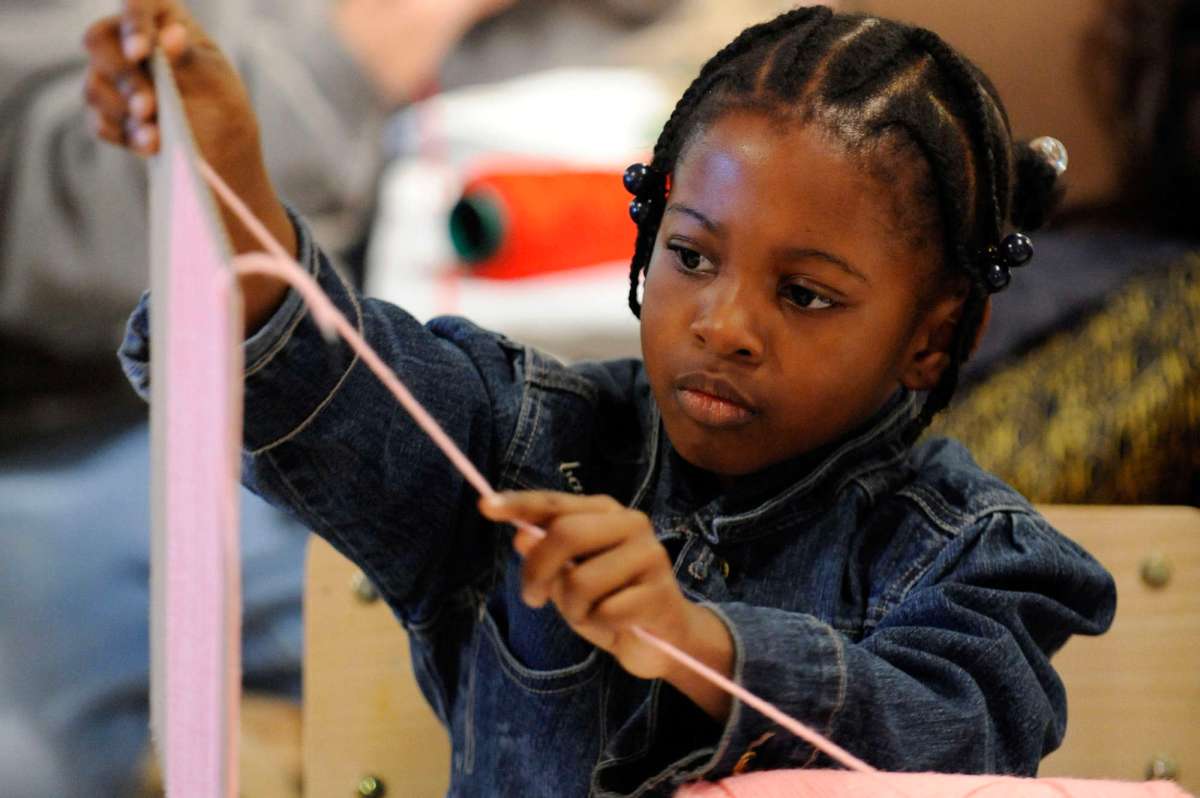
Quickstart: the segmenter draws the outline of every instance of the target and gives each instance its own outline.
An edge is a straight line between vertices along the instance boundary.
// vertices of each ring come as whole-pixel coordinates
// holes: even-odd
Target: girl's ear
[[[968,291],[965,285],[960,289],[948,292],[937,299],[927,311],[914,332],[906,359],[901,370],[900,381],[905,387],[915,391],[927,391],[935,387],[951,359],[951,351],[957,327],[961,319]],[[985,308],[985,316],[972,350],[977,347],[990,312],[990,299]]]

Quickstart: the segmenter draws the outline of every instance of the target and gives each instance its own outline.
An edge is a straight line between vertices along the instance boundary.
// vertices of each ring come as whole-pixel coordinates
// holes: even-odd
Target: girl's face
[[[725,477],[746,475],[829,443],[871,417],[901,384],[920,390],[932,387],[949,358],[945,353],[962,300],[948,293],[928,296],[939,253],[897,229],[898,189],[873,176],[816,126],[782,125],[752,111],[726,112],[695,137],[678,164],[644,287],[641,335],[645,366],[669,436],[677,451],[690,463]]]

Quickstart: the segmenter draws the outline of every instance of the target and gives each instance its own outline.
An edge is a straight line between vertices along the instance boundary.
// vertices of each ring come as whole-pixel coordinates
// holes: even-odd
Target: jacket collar
[[[712,475],[687,463],[677,454],[660,425],[654,438],[647,489],[651,515],[670,530],[686,529],[698,532],[712,543],[733,542],[773,533],[782,523],[793,524],[807,517],[821,513],[843,482],[897,461],[909,448],[904,434],[920,409],[916,394],[901,388],[870,420],[835,442],[820,449],[770,467],[739,482],[733,489],[722,489]]]

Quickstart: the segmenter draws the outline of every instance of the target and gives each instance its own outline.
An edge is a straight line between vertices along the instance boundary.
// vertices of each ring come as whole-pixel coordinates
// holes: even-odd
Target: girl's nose
[[[702,347],[719,356],[752,363],[760,362],[764,349],[763,337],[755,319],[758,315],[745,296],[745,290],[735,284],[720,285],[724,281],[718,280],[711,284],[700,304],[690,327],[691,334]]]

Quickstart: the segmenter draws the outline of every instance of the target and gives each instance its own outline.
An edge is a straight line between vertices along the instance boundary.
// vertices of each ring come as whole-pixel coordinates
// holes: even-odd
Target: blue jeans
[[[149,479],[148,426],[141,424],[103,439],[34,448],[0,458],[0,533],[5,544],[0,561],[0,726],[21,737],[19,744],[0,746],[0,784],[20,783],[27,798],[64,795],[57,786],[70,785],[69,795],[129,796],[135,766],[148,741]],[[247,687],[299,697],[302,642],[301,602],[306,531],[303,527],[243,490],[242,517],[245,682]],[[38,752],[39,765],[31,772],[30,750]]]

